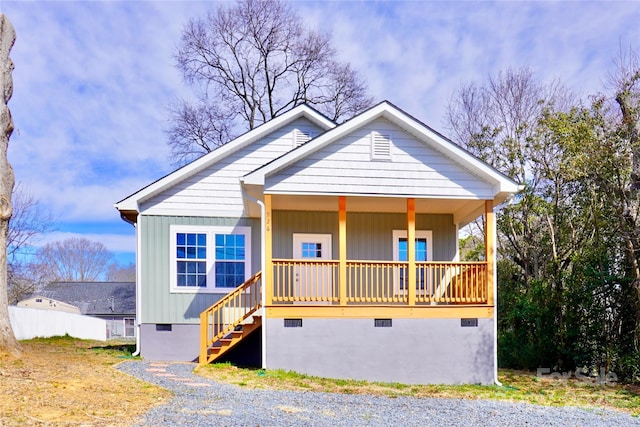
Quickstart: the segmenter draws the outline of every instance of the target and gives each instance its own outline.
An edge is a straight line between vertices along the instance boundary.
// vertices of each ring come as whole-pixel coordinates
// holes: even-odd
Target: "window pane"
[[[177,278],[176,284],[180,287],[206,287],[206,245],[207,241],[206,237],[206,233],[176,233],[176,238]]]

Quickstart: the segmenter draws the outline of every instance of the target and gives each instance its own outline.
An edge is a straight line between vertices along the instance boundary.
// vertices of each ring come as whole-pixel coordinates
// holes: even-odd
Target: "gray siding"
[[[392,231],[406,229],[406,215],[390,213],[353,213],[347,213],[347,258],[355,260],[393,260]],[[273,254],[274,258],[292,258],[293,233],[301,233],[332,234],[332,254],[334,259],[338,259],[338,213],[332,212],[273,211]],[[433,261],[453,261],[456,255],[456,244],[457,236],[452,214],[416,214],[416,230],[433,230]]]
[[[493,184],[487,182],[465,169],[456,162],[384,119],[380,119],[321,149],[275,175],[267,178],[265,188],[274,192],[303,192],[334,193],[338,187],[341,193],[370,194],[411,195],[426,197],[493,198]],[[372,132],[391,135],[391,160],[371,160],[371,136]]]
[[[251,238],[252,242],[251,255],[251,268],[252,274],[260,270],[260,220],[251,219],[153,216],[141,215],[139,219],[139,231],[142,245],[141,256],[141,287],[142,315],[140,319],[140,323],[199,323],[199,314],[225,294],[216,294],[170,293],[170,225],[221,225],[226,226],[243,225],[252,227]]]
[[[239,217],[244,216],[244,201],[239,178],[293,149],[298,129],[307,133],[319,134],[321,130],[306,119],[301,118],[263,138],[235,152],[214,164],[179,183],[162,193],[144,202],[141,211],[147,214],[160,215],[177,215]]]

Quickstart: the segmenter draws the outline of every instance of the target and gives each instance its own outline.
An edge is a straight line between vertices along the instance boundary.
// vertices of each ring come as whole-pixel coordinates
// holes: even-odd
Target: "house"
[[[318,376],[407,383],[493,383],[497,378],[496,344],[495,207],[520,190],[519,185],[386,100],[338,126],[307,105],[298,106],[114,204],[123,219],[135,225],[137,240],[137,263],[139,348],[143,357],[152,360],[195,360],[207,364],[244,345],[241,351],[259,353],[262,367],[295,371]],[[483,214],[486,218],[486,256],[483,262],[459,262],[458,230]]]
[[[76,306],[60,301],[50,298],[46,298],[41,295],[37,295],[20,301],[15,305],[19,307],[47,310],[60,311],[64,312],[77,314],[81,314],[80,309]]]
[[[136,298],[136,286],[134,282],[51,282],[35,295],[18,303],[17,307],[35,308],[53,310],[61,310],[103,319],[106,321],[107,339],[120,338],[135,338]]]

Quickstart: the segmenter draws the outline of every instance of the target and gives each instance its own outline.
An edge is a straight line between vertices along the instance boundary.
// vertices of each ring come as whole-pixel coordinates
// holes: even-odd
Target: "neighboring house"
[[[136,226],[137,243],[139,347],[145,359],[213,361],[238,349],[260,355],[261,366],[329,377],[408,383],[491,383],[497,379],[496,342],[495,207],[520,190],[519,185],[389,102],[383,102],[338,126],[307,105],[299,106],[134,193],[115,205],[124,219]],[[458,229],[481,215],[486,215],[486,256],[483,262],[458,262]]]
[[[80,309],[76,306],[60,301],[50,298],[46,298],[42,296],[36,296],[20,301],[16,305],[19,307],[30,308],[59,311],[77,314],[81,314]]]
[[[136,287],[134,282],[51,282],[35,295],[18,303],[19,307],[59,310],[61,306],[75,308],[75,313],[100,318],[106,321],[107,332],[106,339],[121,338],[135,338],[136,296]]]

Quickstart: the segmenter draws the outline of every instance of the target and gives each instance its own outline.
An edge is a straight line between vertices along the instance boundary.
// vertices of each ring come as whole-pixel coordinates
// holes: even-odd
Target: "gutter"
[[[261,222],[261,265],[262,277],[261,302],[263,318],[261,329],[261,340],[262,344],[261,365],[262,369],[266,369],[266,312],[265,308],[266,304],[266,293],[264,290],[265,284],[264,279],[265,275],[264,274],[266,266],[266,211],[264,202],[250,195],[245,192],[244,196],[248,199],[256,203],[260,206],[261,216],[260,214]]]

